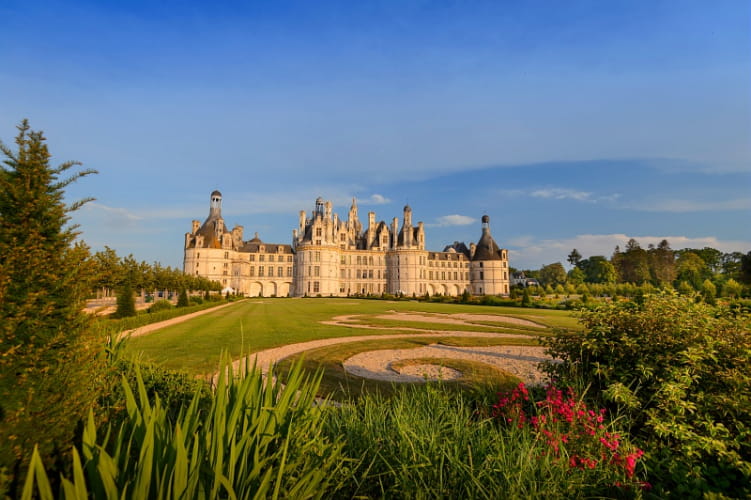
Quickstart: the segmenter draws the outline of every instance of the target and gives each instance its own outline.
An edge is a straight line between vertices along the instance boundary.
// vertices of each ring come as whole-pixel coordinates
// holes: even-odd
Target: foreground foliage
[[[421,386],[404,388],[389,399],[376,395],[367,395],[354,404],[330,410],[326,424],[326,431],[329,436],[339,436],[344,444],[344,453],[353,460],[348,479],[337,496],[349,498],[585,498],[597,495],[640,496],[640,489],[627,490],[617,485],[617,481],[629,482],[627,473],[610,469],[571,468],[567,459],[562,460],[554,455],[548,439],[530,428],[506,425],[504,420],[494,417],[487,406],[460,393],[448,392],[441,385],[428,384]]]
[[[293,369],[286,386],[266,380],[255,367],[246,367],[251,374],[236,380],[230,368],[222,371],[208,411],[201,411],[201,393],[197,392],[190,404],[181,408],[176,419],[171,419],[158,396],[151,403],[140,374],[137,378],[137,396],[127,381],[123,381],[128,416],[118,428],[98,427],[91,413],[84,430],[81,453],[74,448],[71,452],[73,477],[64,478],[59,496],[66,498],[214,498],[319,498],[324,492],[336,489],[341,460],[341,446],[322,436],[323,412],[313,403],[320,378],[307,379],[300,368]],[[35,449],[22,497],[50,499],[56,497],[40,457]]]
[[[644,297],[643,301],[607,304],[581,314],[585,332],[579,335],[562,335],[544,340],[553,355],[564,362],[551,368],[553,375],[564,382],[583,380],[591,385],[590,393],[600,403],[626,418],[632,432],[645,450],[650,477],[661,495],[695,495],[701,492],[716,492],[742,497],[751,495],[751,325],[748,314],[697,302],[691,297],[664,294]]]
[[[96,396],[97,348],[94,339],[89,338],[88,317],[81,312],[92,275],[86,246],[74,242],[77,233],[67,225],[70,214],[87,200],[67,206],[64,201],[64,189],[70,183],[94,171],[88,170],[74,172],[78,162],[68,162],[55,167],[50,165],[50,155],[43,134],[32,130],[25,120],[18,128],[15,151],[0,142],[3,160],[0,169],[0,495],[13,494],[16,487],[9,479],[22,476],[35,442],[39,442],[39,453],[51,460],[58,449],[70,446],[76,424],[85,414]]]

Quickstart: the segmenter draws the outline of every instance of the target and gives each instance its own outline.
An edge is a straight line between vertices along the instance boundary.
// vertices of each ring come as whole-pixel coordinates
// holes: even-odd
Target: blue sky
[[[751,9],[748,1],[580,1],[562,2],[506,1],[238,2],[136,1],[11,1],[0,2],[0,139],[9,144],[22,117],[46,133],[56,161],[74,159],[100,171],[69,188],[70,199],[93,195],[98,199],[75,215],[86,241],[96,250],[106,245],[138,259],[182,266],[182,241],[192,219],[205,219],[211,190],[222,190],[227,223],[244,225],[247,239],[257,230],[264,241],[289,242],[300,209],[311,210],[317,195],[333,201],[337,212],[345,217],[352,196],[359,198],[361,216],[374,209],[379,220],[391,220],[409,202],[416,219],[426,222],[429,249],[439,250],[456,240],[469,242],[480,238],[479,218],[487,212],[496,241],[509,250],[513,267],[532,268],[564,259],[574,246],[584,255],[606,254],[633,236],[646,245],[667,237],[674,248],[712,246],[725,251],[751,251]]]

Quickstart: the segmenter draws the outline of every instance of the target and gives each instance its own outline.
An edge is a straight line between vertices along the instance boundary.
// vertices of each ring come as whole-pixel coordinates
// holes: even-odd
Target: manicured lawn
[[[387,301],[339,298],[277,299],[247,299],[223,309],[129,340],[127,350],[171,369],[183,369],[197,375],[211,373],[217,369],[221,352],[227,352],[234,359],[256,351],[310,340],[359,335],[375,335],[419,332],[388,328],[376,329],[326,325],[320,322],[342,315],[372,315],[385,314],[390,311],[450,314],[465,313],[505,315],[526,319],[553,327],[576,328],[576,321],[569,312],[563,311],[404,301]],[[542,330],[520,328],[515,325],[498,323],[491,325],[477,325],[471,330],[493,332],[514,330],[514,333],[525,333],[524,330]],[[438,330],[459,329],[443,323],[420,323],[419,328],[427,327]],[[388,326],[416,328],[414,322],[393,322]],[[527,331],[531,336],[540,335],[541,331]],[[369,324],[366,316],[361,323]]]

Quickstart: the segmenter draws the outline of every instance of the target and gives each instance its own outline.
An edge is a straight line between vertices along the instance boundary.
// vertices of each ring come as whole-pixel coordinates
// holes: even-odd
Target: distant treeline
[[[713,248],[672,250],[667,240],[663,240],[656,246],[651,244],[645,249],[634,239],[630,239],[624,249],[617,246],[609,259],[601,255],[591,256],[585,259],[576,248],[568,255],[567,261],[573,268],[567,273],[562,263],[558,262],[546,265],[538,270],[523,270],[526,278],[535,278],[544,286],[591,284],[617,284],[650,285],[660,288],[675,288],[681,290],[702,290],[707,281],[718,289],[726,290],[732,295],[741,295],[745,285],[751,284],[751,253],[733,252],[725,253]]]
[[[106,246],[104,250],[93,254],[92,259],[94,270],[93,292],[97,298],[112,296],[114,291],[127,285],[133,290],[140,294],[156,292],[178,292],[182,290],[195,291],[221,291],[222,287],[220,283],[203,277],[188,275],[179,270],[168,266],[164,267],[158,262],[151,264],[144,261],[139,262],[131,255],[124,257],[119,257],[113,249]]]

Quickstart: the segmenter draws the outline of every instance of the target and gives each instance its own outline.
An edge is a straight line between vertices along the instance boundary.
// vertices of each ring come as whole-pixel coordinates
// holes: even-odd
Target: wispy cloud
[[[103,218],[105,222],[113,226],[129,226],[139,221],[144,219],[144,217],[124,208],[116,207],[112,207],[96,202],[91,202],[86,204],[82,207],[82,211],[89,217]]]
[[[456,214],[441,216],[437,218],[437,223],[431,224],[426,224],[427,226],[432,227],[460,226],[473,224],[476,220],[475,218],[468,216]]]
[[[591,192],[579,191],[571,189],[561,188],[546,188],[532,191],[529,196],[536,198],[563,200],[569,199],[579,201],[591,202],[596,201],[591,197],[593,196]]]
[[[371,195],[371,196],[360,201],[364,205],[380,205],[387,204],[391,202],[391,200],[380,194],[375,193]]]
[[[612,202],[620,198],[620,194],[616,193],[608,194],[599,194],[588,191],[579,190],[561,187],[544,187],[542,188],[514,189],[508,189],[499,191],[500,195],[511,198],[524,197],[529,197],[550,200],[570,200],[588,203],[608,202]]]
[[[652,212],[686,213],[691,212],[720,211],[734,211],[751,210],[751,198],[737,198],[737,199],[713,201],[700,200],[672,199],[649,201],[639,203],[631,204],[626,207],[634,210]]]

